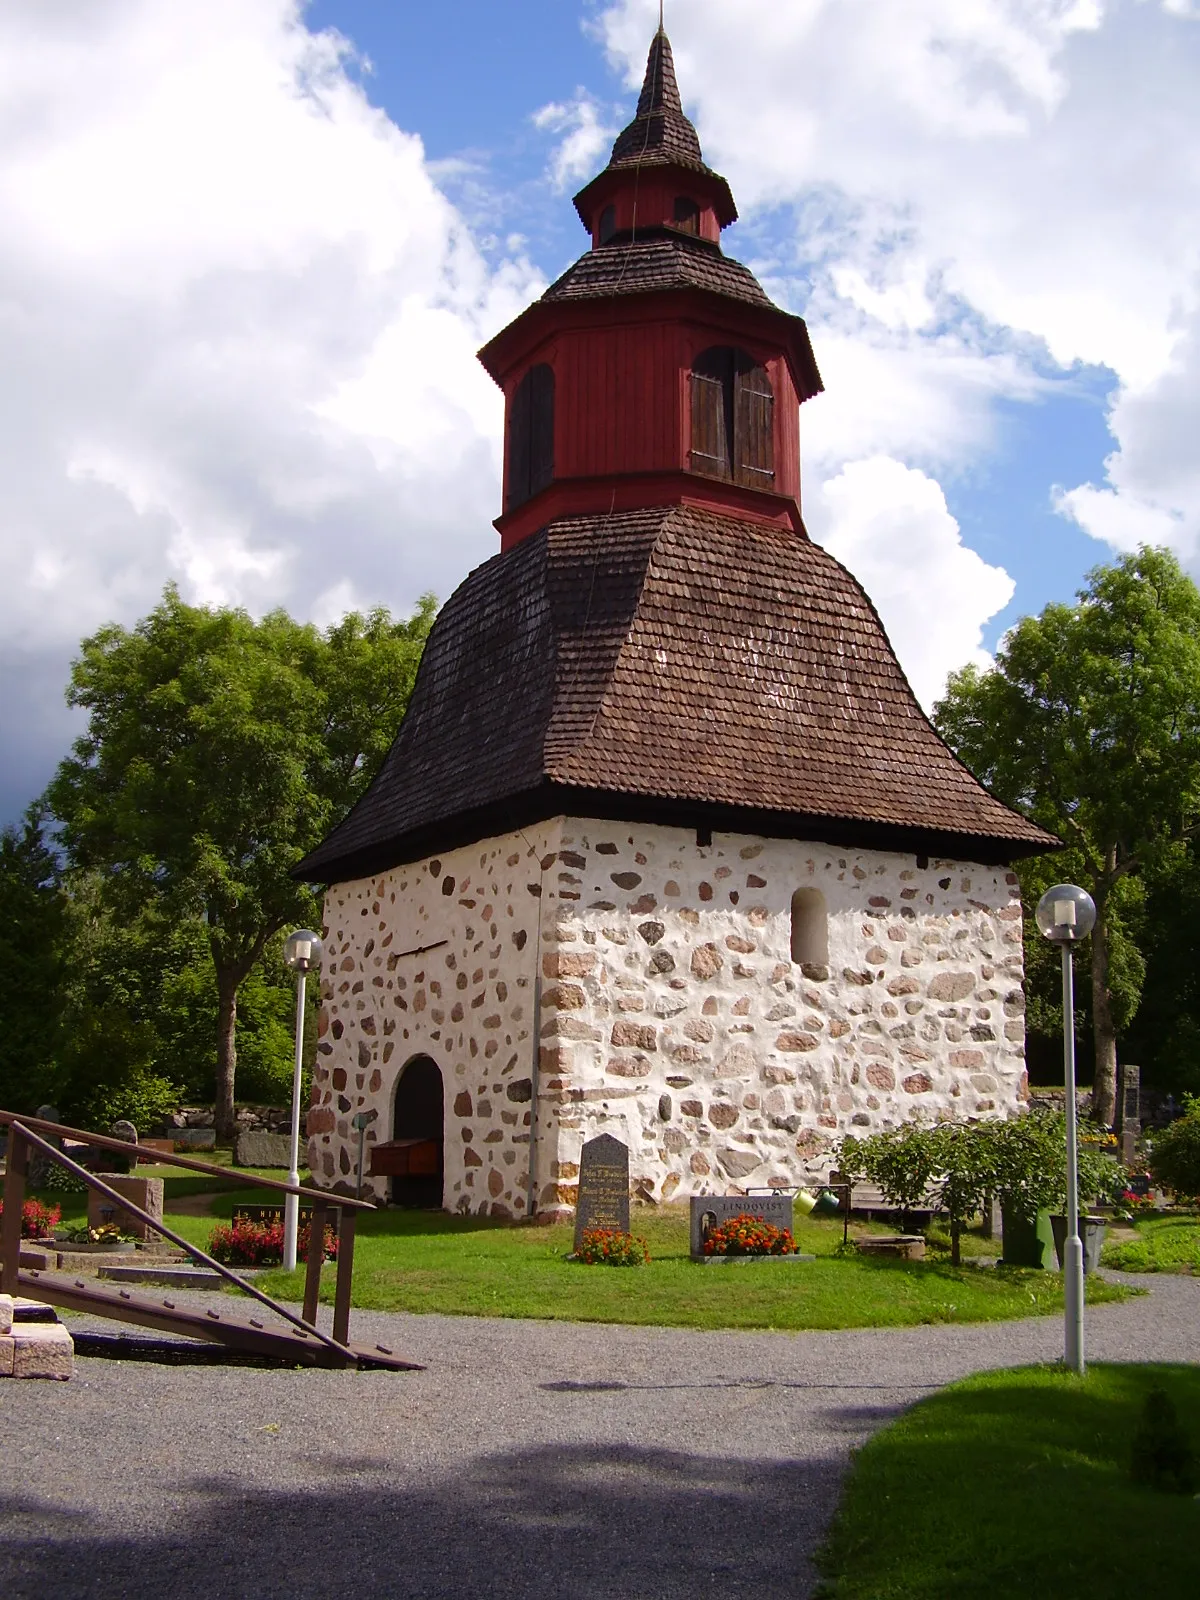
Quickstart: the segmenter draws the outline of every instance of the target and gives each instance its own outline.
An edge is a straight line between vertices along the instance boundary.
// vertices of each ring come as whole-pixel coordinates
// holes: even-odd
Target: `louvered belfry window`
[[[521,380],[513,395],[509,410],[506,510],[511,510],[522,504],[549,484],[554,478],[554,426],[555,380],[553,369],[545,363],[532,367]]]
[[[774,488],[773,431],[773,396],[767,372],[745,351],[729,347],[711,347],[696,358],[691,375],[692,431],[691,470],[757,488]]]

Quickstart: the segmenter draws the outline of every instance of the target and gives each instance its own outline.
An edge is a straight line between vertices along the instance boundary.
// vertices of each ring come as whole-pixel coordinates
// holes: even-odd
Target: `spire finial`
[[[665,4],[665,0],[659,0],[660,15],[659,30],[660,33],[665,31],[664,14]]]

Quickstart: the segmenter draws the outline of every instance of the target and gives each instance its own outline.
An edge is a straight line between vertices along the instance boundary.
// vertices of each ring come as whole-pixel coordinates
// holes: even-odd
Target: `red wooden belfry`
[[[635,119],[616,141],[608,167],[576,196],[575,206],[592,239],[592,249],[480,353],[482,362],[506,394],[507,410],[504,512],[497,522],[505,551],[558,516],[650,506],[692,505],[801,531],[798,405],[820,391],[821,383],[803,320],[773,306],[748,270],[722,253],[719,234],[738,215],[727,182],[704,163],[695,129],[682,111],[668,38],[661,30],[653,42]]]

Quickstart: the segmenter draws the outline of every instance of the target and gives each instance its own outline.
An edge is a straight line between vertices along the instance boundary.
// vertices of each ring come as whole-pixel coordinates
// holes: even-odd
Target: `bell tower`
[[[506,397],[504,500],[497,526],[506,551],[556,517],[678,504],[706,508],[800,532],[799,405],[822,389],[804,321],[773,306],[748,269],[723,253],[720,232],[738,217],[728,183],[705,164],[696,130],[683,112],[668,37],[660,28],[651,45],[636,115],[616,139],[608,165],[575,198],[575,208],[592,241],[590,250],[479,354]]]

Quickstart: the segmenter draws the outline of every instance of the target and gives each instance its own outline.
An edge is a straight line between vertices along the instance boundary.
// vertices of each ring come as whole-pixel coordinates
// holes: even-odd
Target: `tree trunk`
[[[215,1124],[217,1140],[222,1143],[231,1142],[235,1134],[234,1094],[236,1067],[236,1021],[238,980],[235,973],[217,966],[218,1012]]]
[[[1095,1064],[1091,1111],[1093,1119],[1104,1127],[1111,1127],[1115,1119],[1117,1066],[1116,1034],[1112,1014],[1112,999],[1109,987],[1109,945],[1105,903],[1101,900],[1091,942],[1091,965],[1093,1021]]]

